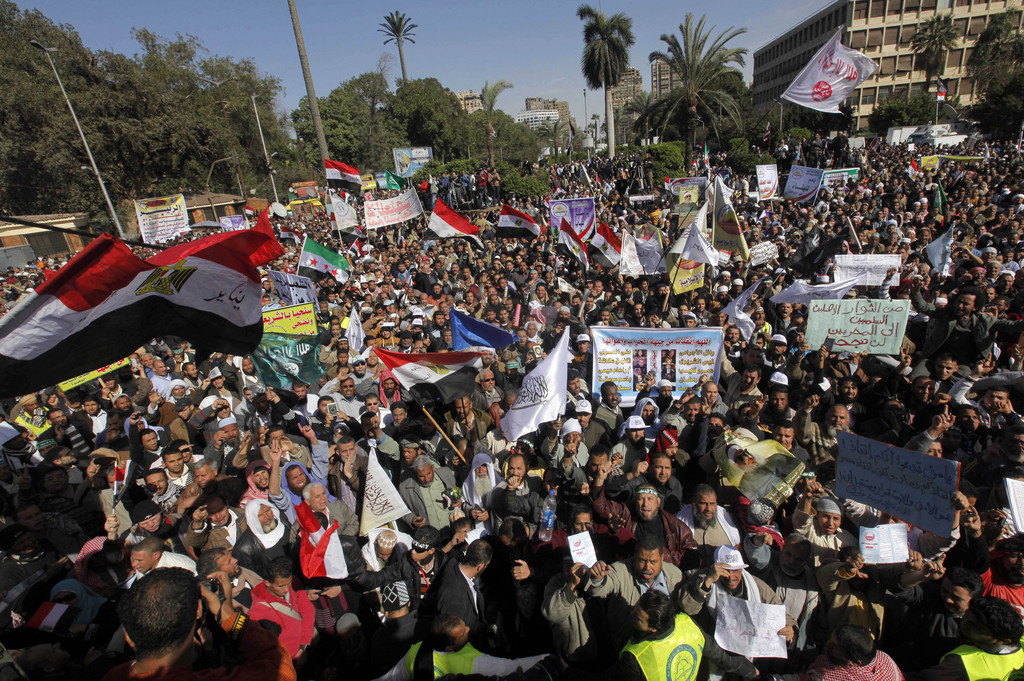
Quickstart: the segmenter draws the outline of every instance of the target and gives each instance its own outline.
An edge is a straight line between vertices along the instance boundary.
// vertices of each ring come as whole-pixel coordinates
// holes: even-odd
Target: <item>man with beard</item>
[[[620,400],[617,383],[611,381],[606,381],[600,387],[601,401],[594,414],[594,419],[604,426],[609,437],[615,439],[624,420],[623,412],[619,406]]]
[[[850,418],[848,410],[842,405],[833,405],[828,411],[824,425],[812,421],[812,413],[819,403],[821,398],[819,394],[810,394],[806,399],[802,408],[797,412],[795,420],[797,441],[802,446],[806,448],[814,465],[819,465],[824,462],[836,460],[837,444],[836,431],[842,431],[849,432]]]
[[[1024,618],[1024,534],[1018,534],[1007,539],[997,542],[992,553],[991,568],[981,575],[985,587],[984,595],[1000,598],[1012,605]]]
[[[624,527],[638,539],[651,534],[664,548],[665,561],[677,567],[695,567],[700,561],[698,547],[689,528],[677,518],[661,508],[661,495],[653,485],[645,484],[637,489],[632,507],[609,500],[605,493],[605,480],[610,466],[606,463],[599,471],[592,487],[594,512],[614,529]]]
[[[704,657],[721,672],[733,674],[741,678],[755,678],[759,671],[746,658],[726,652],[685,613],[678,613],[670,597],[659,590],[651,589],[641,596],[628,614],[627,623],[629,639],[621,650],[618,662],[605,671],[594,674],[573,673],[570,678],[592,681],[648,681],[655,678],[694,679]]]
[[[250,570],[262,578],[266,578],[268,564],[274,559],[280,556],[288,556],[290,547],[289,539],[288,524],[281,516],[280,511],[268,501],[263,499],[255,499],[245,506],[247,528],[235,545],[232,552],[242,567]]]
[[[684,612],[692,616],[701,615],[701,620],[707,623],[707,627],[713,627],[716,621],[719,603],[725,595],[760,604],[784,605],[776,592],[764,582],[746,571],[747,565],[739,551],[729,546],[720,546],[714,551],[714,564],[709,568],[689,573],[687,582],[680,596],[680,603]],[[781,636],[785,636],[788,645],[795,637],[796,620],[787,612],[785,626],[776,633]]]
[[[703,558],[709,558],[716,548],[724,545],[738,547],[742,538],[741,534],[728,510],[718,504],[717,494],[713,488],[705,484],[699,484],[695,490],[692,503],[677,513],[677,517],[692,531],[694,539],[699,546]]]
[[[188,526],[184,539],[185,545],[191,548],[198,553],[217,547],[232,547],[246,530],[246,521],[240,510],[228,507],[223,497],[216,495],[208,495],[205,500],[199,500],[192,516],[192,521]]]
[[[618,649],[627,639],[630,633],[627,626],[630,609],[636,604],[644,592],[659,591],[667,595],[674,593],[682,578],[682,573],[677,566],[664,562],[665,550],[664,544],[656,536],[646,535],[639,538],[632,558],[609,565],[603,561],[598,561],[590,570],[590,581],[586,590],[591,597],[604,599],[605,626],[598,630],[599,636],[602,632],[610,636],[613,649]]]
[[[353,575],[356,585],[361,589],[367,591],[383,587],[394,582],[404,582],[409,596],[409,607],[414,612],[418,610],[422,597],[428,590],[448,558],[447,553],[442,548],[442,538],[440,532],[428,525],[420,528],[414,533],[410,550],[402,555],[398,560],[392,561],[379,571],[367,571]]]
[[[814,568],[818,567],[824,562],[830,562],[836,559],[841,549],[848,546],[856,546],[860,543],[851,533],[841,527],[843,516],[842,508],[836,500],[825,495],[824,487],[812,480],[805,480],[803,493],[793,516],[793,530],[805,537],[813,544]]]
[[[411,512],[402,520],[414,529],[428,525],[439,530],[448,527],[451,521],[452,510],[447,507],[441,496],[448,490],[455,486],[454,476],[448,468],[436,466],[434,461],[422,453],[414,459],[411,466],[414,476],[402,481],[399,485],[399,492]]]
[[[932,579],[904,590],[896,595],[898,601],[887,603],[884,633],[885,648],[904,671],[924,669],[938,664],[942,656],[955,647],[959,638],[962,621],[973,599],[982,595],[984,584],[977,574],[961,567],[952,567],[943,574],[937,572]]]

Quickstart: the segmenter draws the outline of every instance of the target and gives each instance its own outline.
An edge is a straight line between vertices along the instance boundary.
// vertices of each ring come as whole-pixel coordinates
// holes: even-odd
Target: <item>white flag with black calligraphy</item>
[[[366,536],[370,531],[387,523],[395,521],[410,513],[410,511],[390,478],[380,464],[375,452],[372,452],[368,459],[367,469],[360,522],[360,535]]]
[[[513,405],[501,419],[501,428],[509,442],[515,441],[520,437],[537,429],[541,423],[553,420],[565,412],[567,395],[567,373],[570,356],[569,351],[569,331],[566,330],[551,353],[524,378],[523,384]]]

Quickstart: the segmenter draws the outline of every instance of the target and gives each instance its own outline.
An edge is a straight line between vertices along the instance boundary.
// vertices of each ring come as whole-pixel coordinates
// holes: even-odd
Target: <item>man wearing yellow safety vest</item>
[[[703,657],[715,664],[721,673],[732,673],[743,678],[754,678],[759,672],[746,658],[726,652],[718,646],[713,637],[706,636],[687,614],[678,612],[670,597],[657,589],[649,589],[639,599],[629,614],[630,639],[622,650],[618,662],[606,671],[592,674],[569,669],[569,678],[580,681],[692,681],[696,679]]]
[[[1003,599],[987,596],[973,598],[961,623],[961,632],[964,644],[947,653],[938,665],[907,677],[912,681],[1013,681],[1024,678],[1024,651],[1021,646],[1021,640],[1024,635],[1024,623],[1016,609]]]
[[[546,681],[557,678],[559,668],[553,657],[546,660],[544,655],[513,659],[501,658],[481,653],[468,643],[470,630],[463,620],[454,615],[436,617],[426,640],[413,645],[403,659],[377,681],[427,681],[451,674],[476,674],[491,677],[500,677],[529,670],[524,678]]]

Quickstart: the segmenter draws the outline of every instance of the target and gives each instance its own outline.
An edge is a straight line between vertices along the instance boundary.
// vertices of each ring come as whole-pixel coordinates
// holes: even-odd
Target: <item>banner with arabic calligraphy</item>
[[[263,311],[264,334],[272,333],[309,336],[318,333],[313,302],[300,305]]]
[[[130,364],[130,358],[124,358],[116,362],[59,383],[59,388],[63,391],[67,391],[86,383],[91,380],[99,378],[122,367]]]
[[[319,361],[319,342],[307,335],[296,335],[272,333],[265,333],[258,347],[251,356],[258,373],[265,385],[276,388],[291,389],[294,380],[298,379],[307,384],[315,384],[323,373],[323,368]]]
[[[842,352],[898,355],[906,330],[910,306],[910,300],[853,299],[849,300],[816,300],[810,302],[806,336],[806,341],[812,350],[819,348],[829,338],[834,339],[833,352]]]
[[[137,219],[142,240],[146,243],[161,243],[191,231],[188,218],[184,196],[179,194],[176,195],[150,198],[134,201]]]
[[[601,384],[608,380],[617,383],[622,405],[627,406],[634,404],[642,383],[655,383],[666,379],[674,384],[673,392],[678,393],[707,379],[718,379],[724,335],[720,329],[657,329],[592,327],[593,343],[593,390],[598,397]]]

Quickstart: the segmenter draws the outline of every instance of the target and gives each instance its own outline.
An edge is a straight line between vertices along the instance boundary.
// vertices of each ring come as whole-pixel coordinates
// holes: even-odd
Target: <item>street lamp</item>
[[[784,129],[783,122],[783,102],[780,100],[773,99],[773,102],[777,103],[780,107],[779,135],[782,135]]]
[[[227,103],[221,93],[221,85],[225,83],[236,79],[233,77],[217,80],[201,77],[201,79],[215,87],[217,91],[217,96],[222,106],[222,112],[225,123],[231,144],[232,157],[234,161],[236,174],[241,194],[244,200],[245,194],[245,187],[234,137],[227,112]]]
[[[51,56],[51,52],[56,52],[57,48],[48,48],[35,39],[29,41],[30,44],[44,53],[53,71],[84,146],[90,163],[97,179],[112,219],[120,237],[126,240],[126,236],[121,225],[113,204],[110,198],[99,170],[80,124]]]
[[[260,119],[256,102],[257,95],[253,94],[251,97],[257,122],[259,132],[262,146],[264,153],[268,171],[271,180],[275,202],[279,202],[275,179],[273,171],[270,166],[270,157],[268,154],[263,133]]]

